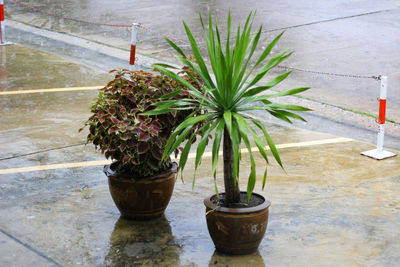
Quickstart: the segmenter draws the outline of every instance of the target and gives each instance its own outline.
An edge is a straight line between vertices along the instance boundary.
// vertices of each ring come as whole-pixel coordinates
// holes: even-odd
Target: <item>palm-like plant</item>
[[[183,22],[194,55],[194,59],[189,58],[172,40],[165,39],[179,54],[177,59],[199,76],[201,80],[196,79],[188,70],[188,75],[198,82],[200,90],[195,87],[169,69],[174,67],[163,64],[154,64],[156,69],[187,87],[192,98],[176,100],[166,100],[155,104],[157,108],[145,114],[160,114],[176,110],[191,109],[200,113],[189,115],[175,130],[170,137],[166,145],[163,156],[165,159],[187,139],[189,140],[184,146],[179,163],[179,169],[183,170],[187,161],[189,152],[196,135],[201,135],[197,148],[194,169],[198,168],[210,134],[214,134],[212,149],[212,173],[215,180],[220,146],[223,139],[223,150],[225,197],[225,203],[240,203],[240,193],[238,180],[240,153],[240,146],[243,141],[249,153],[251,168],[247,188],[247,198],[250,199],[256,180],[256,165],[249,137],[251,136],[264,160],[268,163],[266,148],[267,144],[278,164],[282,167],[282,163],[277,150],[263,123],[259,120],[247,115],[245,111],[256,110],[263,110],[282,120],[290,123],[292,119],[305,120],[300,116],[290,111],[305,111],[310,109],[295,105],[285,105],[271,102],[272,98],[300,93],[310,88],[305,87],[267,94],[261,94],[284,80],[291,72],[287,72],[277,76],[262,86],[257,84],[269,71],[292,54],[285,50],[266,60],[272,49],[284,33],[279,34],[264,50],[251,67],[250,63],[259,42],[262,31],[262,25],[255,34],[251,33],[255,13],[250,13],[242,29],[238,26],[234,43],[231,45],[231,16],[229,12],[227,23],[227,37],[225,46],[223,44],[217,23],[213,26],[213,21],[210,14],[207,30],[200,14],[200,19],[207,48],[209,61],[213,74],[208,68],[200,52],[199,47],[187,24]],[[262,188],[264,188],[267,175],[267,167],[264,172]],[[256,133],[256,127],[262,131],[263,138],[259,137]],[[200,123],[204,124],[195,131],[190,130]]]

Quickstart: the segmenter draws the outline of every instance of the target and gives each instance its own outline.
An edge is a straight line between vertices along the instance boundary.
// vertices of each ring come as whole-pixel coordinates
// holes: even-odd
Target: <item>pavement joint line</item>
[[[2,158],[0,158],[0,161],[13,159],[21,157],[31,156],[32,155],[39,154],[56,150],[59,150],[73,147],[85,145],[88,143],[84,142],[82,143],[75,144],[59,147],[51,148],[43,150],[33,152],[29,153],[16,155],[8,157]]]
[[[96,161],[89,161],[79,162],[65,163],[45,165],[32,166],[16,168],[4,169],[0,169],[0,175],[3,174],[21,173],[25,172],[38,171],[50,170],[64,168],[73,168],[95,166],[109,164],[113,161],[111,160],[98,160]],[[341,143],[355,141],[352,139],[339,137],[341,138],[334,138],[309,141],[293,143],[280,144],[276,145],[277,150],[278,149],[314,146],[319,145]],[[212,152],[205,152],[202,157],[212,157]],[[188,158],[193,160],[196,156],[196,153],[189,153]],[[247,147],[240,150],[241,153],[248,153]],[[253,153],[259,149],[256,147],[252,147],[251,150]],[[270,150],[269,147],[265,147],[266,150]],[[220,151],[218,155],[222,155],[222,151]]]
[[[86,87],[74,87],[58,88],[42,89],[24,90],[10,91],[6,91],[0,92],[0,95],[12,95],[21,94],[40,93],[59,92],[70,91],[74,91],[93,90],[97,90],[102,88],[105,86],[88,86]]]
[[[58,267],[62,267],[62,265],[57,262],[31,246],[30,245],[23,242],[7,232],[1,229],[0,230],[1,234],[2,233],[9,238],[13,240],[19,244],[23,246],[29,250],[33,252],[44,259]]]

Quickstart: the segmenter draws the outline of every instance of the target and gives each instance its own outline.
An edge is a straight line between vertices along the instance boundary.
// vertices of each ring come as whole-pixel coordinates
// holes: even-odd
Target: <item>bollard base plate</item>
[[[396,156],[396,154],[388,151],[384,151],[378,152],[378,150],[376,149],[371,150],[362,152],[361,153],[362,155],[370,157],[375,159],[380,160],[387,158]]]
[[[0,46],[6,46],[14,44],[11,42],[3,42],[5,43],[0,43]]]

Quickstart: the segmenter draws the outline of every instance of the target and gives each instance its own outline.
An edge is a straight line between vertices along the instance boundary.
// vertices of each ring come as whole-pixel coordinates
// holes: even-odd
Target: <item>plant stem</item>
[[[231,139],[228,131],[226,126],[224,130],[223,149],[224,172],[224,178],[225,194],[227,203],[240,203],[240,191],[238,182],[235,181],[233,174],[234,154]]]

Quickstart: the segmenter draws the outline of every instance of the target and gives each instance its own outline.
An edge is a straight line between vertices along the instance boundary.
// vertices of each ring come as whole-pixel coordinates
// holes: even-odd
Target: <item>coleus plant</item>
[[[100,90],[97,100],[92,105],[91,110],[92,114],[81,130],[86,126],[90,127],[87,142],[92,142],[106,157],[118,162],[116,171],[131,174],[137,177],[146,177],[171,167],[171,159],[167,157],[162,157],[166,142],[175,129],[190,113],[189,109],[173,110],[163,114],[147,116],[142,113],[154,109],[153,103],[166,101],[191,98],[184,85],[164,75],[157,75],[143,71],[131,71],[123,69],[109,71],[115,74],[115,78]],[[198,83],[193,81],[185,72],[179,72],[179,76],[194,86],[199,87]]]

